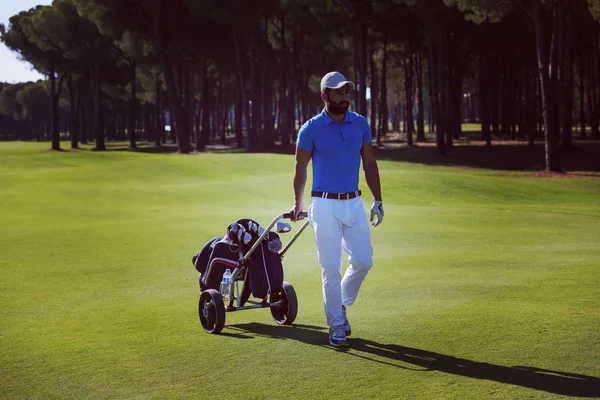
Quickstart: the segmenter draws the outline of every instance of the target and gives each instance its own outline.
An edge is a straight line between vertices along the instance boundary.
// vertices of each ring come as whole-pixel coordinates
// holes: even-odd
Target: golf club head
[[[227,235],[229,239],[233,241],[237,239],[238,224],[234,222],[235,223],[230,224],[227,229]]]
[[[276,238],[277,239],[270,240],[268,243],[268,248],[270,251],[275,253],[279,252],[282,248],[282,243],[280,239]]]
[[[252,232],[257,233],[258,229],[258,225],[255,223],[251,221],[248,224],[249,231]]]
[[[237,232],[238,242],[242,242],[246,233],[246,231],[243,226],[239,225],[238,226]]]
[[[276,224],[276,232],[279,233],[286,233],[290,231],[291,231],[292,227],[289,223],[282,221],[278,221]]]

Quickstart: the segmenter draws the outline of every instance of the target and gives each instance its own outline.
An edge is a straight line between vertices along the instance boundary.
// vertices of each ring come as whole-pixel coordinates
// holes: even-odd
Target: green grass
[[[318,264],[311,229],[303,234],[284,259],[286,279],[295,286],[299,301],[299,315],[294,327],[276,326],[267,309],[229,313],[222,335],[209,335],[202,330],[197,317],[198,285],[190,257],[209,239],[225,232],[226,226],[237,218],[250,217],[266,225],[274,216],[291,208],[293,156],[264,154],[205,154],[190,156],[128,152],[46,152],[47,144],[0,143],[0,398],[5,399],[501,399],[541,399],[600,396],[600,180],[596,178],[536,178],[513,172],[430,166],[391,161],[380,161],[386,216],[383,224],[372,231],[376,261],[349,316],[354,331],[349,351],[338,351],[327,346]]]

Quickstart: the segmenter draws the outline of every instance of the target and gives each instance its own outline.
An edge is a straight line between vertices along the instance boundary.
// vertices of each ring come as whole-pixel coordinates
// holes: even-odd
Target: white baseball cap
[[[326,74],[322,79],[320,85],[321,93],[325,91],[327,88],[334,89],[338,89],[342,87],[348,85],[352,91],[355,87],[354,82],[348,81],[340,72],[334,71]]]

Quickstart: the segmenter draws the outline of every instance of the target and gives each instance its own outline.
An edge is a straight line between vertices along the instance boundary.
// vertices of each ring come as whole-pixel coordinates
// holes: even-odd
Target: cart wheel
[[[199,316],[201,324],[205,331],[210,334],[216,334],[220,333],[224,326],[226,317],[225,312],[225,308],[222,297],[218,291],[213,289],[207,289],[200,294],[199,303]]]
[[[297,316],[298,308],[298,304],[296,292],[291,284],[287,282],[283,282],[283,290],[278,293],[270,294],[270,303],[272,304],[270,307],[271,313],[274,319],[278,324],[289,325],[293,323]]]

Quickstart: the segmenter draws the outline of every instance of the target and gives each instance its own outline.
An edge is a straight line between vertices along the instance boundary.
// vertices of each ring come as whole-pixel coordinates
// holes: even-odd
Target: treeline
[[[465,117],[482,123],[482,139],[490,146],[494,136],[510,139],[527,139],[530,145],[543,137],[546,149],[546,169],[559,172],[561,152],[568,150],[577,131],[581,138],[599,139],[600,86],[600,0],[254,0],[55,0],[52,6],[40,6],[11,17],[9,26],[0,26],[1,40],[48,78],[43,82],[0,85],[0,140],[26,139],[51,140],[53,149],[60,149],[61,131],[68,131],[72,148],[92,140],[99,151],[105,149],[105,140],[128,138],[132,149],[140,139],[160,144],[173,139],[181,152],[202,151],[209,142],[232,140],[249,151],[292,146],[298,126],[322,108],[317,81],[327,71],[338,70],[357,83],[352,108],[369,118],[374,135],[379,143],[390,128],[398,129],[401,120],[408,144],[426,140],[425,127],[434,132],[438,151],[443,154],[461,134],[461,123]]]

